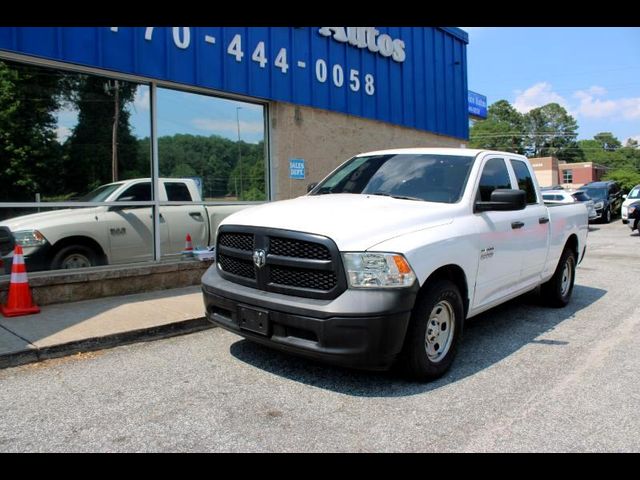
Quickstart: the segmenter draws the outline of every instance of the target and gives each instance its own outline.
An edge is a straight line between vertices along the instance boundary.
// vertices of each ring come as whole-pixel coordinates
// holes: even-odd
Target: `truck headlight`
[[[343,253],[342,256],[350,287],[357,288],[405,287],[409,287],[415,282],[416,276],[404,256],[392,253],[381,253],[356,252],[352,253]]]
[[[634,214],[636,210],[637,207],[635,206],[629,206],[627,212],[629,216],[630,216]]]
[[[25,230],[21,231],[12,232],[16,243],[23,247],[32,247],[45,245],[47,241],[45,237],[37,230]]]
[[[598,202],[595,204],[595,208],[598,209],[602,209],[604,206],[604,202]]]

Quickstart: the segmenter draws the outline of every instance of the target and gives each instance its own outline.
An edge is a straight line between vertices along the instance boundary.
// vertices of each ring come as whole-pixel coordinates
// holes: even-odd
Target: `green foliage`
[[[602,132],[594,135],[594,141],[598,142],[603,150],[608,151],[614,151],[622,146],[621,142],[610,132]]]
[[[0,61],[0,177],[3,185],[0,191],[0,201],[34,201],[36,192],[47,193],[52,192],[56,187],[56,171],[60,168],[61,151],[56,139],[56,119],[53,113],[59,106],[61,99],[60,95],[61,87],[60,78],[43,68],[31,66],[18,66],[12,62]]]
[[[482,121],[476,122],[471,129],[469,147],[513,152],[521,154],[524,153],[524,117],[504,99],[496,102],[489,107],[487,119]]]
[[[576,141],[578,125],[576,121],[563,107],[556,103],[552,103],[533,109],[523,116],[526,130],[525,149],[529,156],[536,157],[556,156],[559,160],[570,162],[581,160]]]
[[[640,184],[640,174],[637,170],[629,168],[623,168],[615,170],[609,172],[605,175],[604,179],[609,180],[613,180],[618,181],[623,191],[628,192],[635,186]]]

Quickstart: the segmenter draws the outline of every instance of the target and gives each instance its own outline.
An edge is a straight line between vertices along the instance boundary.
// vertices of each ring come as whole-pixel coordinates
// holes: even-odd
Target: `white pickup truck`
[[[223,219],[218,232],[215,264],[201,278],[206,314],[209,321],[251,340],[292,353],[352,367],[387,369],[397,361],[412,378],[427,380],[441,376],[451,365],[467,319],[541,285],[543,298],[551,305],[559,308],[570,302],[577,265],[585,255],[588,226],[587,209],[583,203],[545,207],[533,170],[525,156],[495,151],[416,148],[361,153],[338,167],[305,196],[249,208]]]
[[[152,206],[112,206],[74,208],[50,211],[11,218],[0,222],[0,246],[5,272],[10,272],[12,250],[15,243],[22,245],[28,271],[77,268],[111,264],[118,264],[147,261],[153,259],[153,229]],[[184,250],[186,235],[190,234],[194,245],[213,245],[217,226],[225,216],[247,205],[234,205],[207,207],[200,205],[167,205],[160,207],[160,226],[161,250],[164,256],[178,255]],[[81,202],[134,202],[151,200],[151,179],[126,180],[103,185],[77,200]],[[201,198],[194,179],[160,178],[159,201],[200,202]]]

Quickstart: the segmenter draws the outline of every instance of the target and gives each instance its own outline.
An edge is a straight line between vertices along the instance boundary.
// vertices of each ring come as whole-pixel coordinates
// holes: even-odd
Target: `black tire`
[[[458,287],[450,281],[445,279],[436,281],[420,294],[413,309],[402,352],[399,358],[399,365],[405,374],[413,380],[426,381],[435,379],[443,375],[450,367],[454,359],[463,330],[464,318],[463,300]],[[446,329],[435,328],[437,335],[442,337],[443,346],[433,340],[434,323],[440,314],[443,318],[450,314],[454,317],[449,320],[449,336],[445,333]],[[436,314],[438,306],[444,310]],[[440,325],[448,323],[441,320]],[[432,353],[427,353],[429,347]],[[431,342],[427,339],[431,335]]]
[[[543,303],[551,307],[558,308],[562,308],[568,304],[573,290],[575,279],[576,256],[573,250],[566,247],[563,252],[557,267],[552,278],[541,286],[541,294]],[[565,279],[565,275],[569,276]]]
[[[89,247],[82,245],[71,245],[62,248],[55,254],[51,262],[51,269],[69,269],[89,267],[98,265],[98,256],[94,250]]]
[[[611,219],[611,212],[609,208],[606,208],[603,213],[602,219],[603,223],[607,224],[610,223]]]

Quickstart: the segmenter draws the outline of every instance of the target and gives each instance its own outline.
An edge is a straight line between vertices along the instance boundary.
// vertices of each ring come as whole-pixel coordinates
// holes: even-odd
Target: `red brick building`
[[[540,157],[529,159],[534,169],[538,182],[541,187],[548,187],[557,185],[561,185],[565,188],[577,188],[587,183],[594,181],[600,181],[608,169],[607,167],[590,162],[567,163],[564,161],[560,161],[555,157]]]

